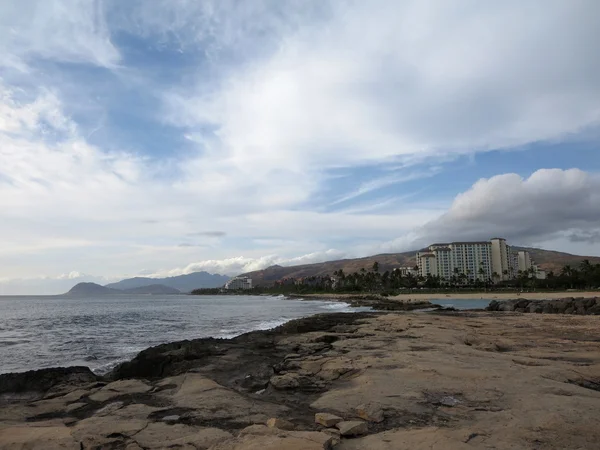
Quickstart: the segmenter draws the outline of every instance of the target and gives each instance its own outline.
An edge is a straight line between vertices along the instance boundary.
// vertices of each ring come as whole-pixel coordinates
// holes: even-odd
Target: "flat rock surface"
[[[333,314],[298,320],[272,331],[253,332],[230,340],[206,339],[167,344],[146,351],[101,380],[80,369],[28,373],[22,381],[17,373],[0,379],[0,449],[80,449],[113,448],[127,449],[178,448],[223,450],[316,449],[350,449],[387,450],[403,448],[435,450],[490,449],[599,449],[600,432],[600,316],[495,312],[422,313],[395,312],[391,313]],[[316,413],[334,414],[351,423],[363,420],[366,435],[343,437],[315,422]],[[271,418],[293,423],[294,431],[265,426]]]

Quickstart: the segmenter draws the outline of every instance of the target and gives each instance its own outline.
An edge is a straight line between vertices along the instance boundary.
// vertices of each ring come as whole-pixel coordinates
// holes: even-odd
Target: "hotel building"
[[[234,277],[228,281],[225,285],[225,289],[230,290],[241,290],[239,289],[247,290],[252,289],[252,279],[248,277]]]
[[[417,263],[419,275],[423,277],[436,276],[448,280],[455,276],[463,274],[470,280],[476,280],[497,282],[514,278],[523,263],[523,267],[533,265],[528,252],[513,253],[504,238],[494,238],[489,241],[465,242],[458,242],[435,244],[417,253]]]

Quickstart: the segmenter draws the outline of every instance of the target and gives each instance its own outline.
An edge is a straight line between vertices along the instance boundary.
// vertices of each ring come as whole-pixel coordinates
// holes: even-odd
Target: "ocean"
[[[69,296],[0,296],[0,373],[16,372],[58,366],[83,365],[100,374],[107,372],[119,363],[133,358],[138,352],[148,347],[179,340],[207,337],[230,338],[249,331],[269,329],[291,320],[319,313],[365,311],[369,308],[350,308],[346,303],[319,301],[307,301],[287,299],[282,296],[201,296],[179,295],[160,296],[146,295],[123,295],[114,297],[80,298]]]

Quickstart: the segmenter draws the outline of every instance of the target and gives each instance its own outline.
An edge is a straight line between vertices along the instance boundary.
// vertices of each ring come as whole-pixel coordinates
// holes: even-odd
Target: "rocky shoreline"
[[[308,300],[334,301],[347,303],[352,307],[369,307],[376,311],[412,311],[426,309],[442,309],[442,307],[427,300],[417,300],[413,301],[408,299],[400,301],[396,299],[376,294],[310,294],[306,295],[294,294],[288,294],[288,298]]]
[[[572,298],[567,298],[548,300],[538,300],[518,299],[506,300],[502,301],[492,300],[486,310],[489,311],[503,311],[527,313],[550,314],[566,314],[589,315],[600,315],[600,298]]]
[[[102,378],[81,367],[39,370],[20,374],[0,375],[0,449],[210,449],[214,450],[339,449],[343,450],[523,448],[546,449],[594,448],[600,440],[600,349],[600,317],[592,316],[510,314],[493,312],[440,312],[425,313],[395,312],[325,314],[293,321],[272,330],[251,332],[232,339],[201,339],[176,342],[149,348]]]

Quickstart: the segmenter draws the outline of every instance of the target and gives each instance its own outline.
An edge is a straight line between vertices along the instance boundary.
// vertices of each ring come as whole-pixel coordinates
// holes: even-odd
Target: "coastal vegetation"
[[[369,270],[364,268],[352,273],[345,273],[342,269],[335,271],[330,275],[316,276],[301,278],[285,278],[242,292],[249,294],[297,294],[320,293],[361,293],[387,295],[392,295],[417,289],[451,292],[503,290],[511,291],[536,290],[600,289],[600,263],[594,264],[586,259],[576,266],[566,265],[558,272],[550,271],[545,279],[538,279],[534,270],[518,273],[516,279],[500,281],[500,274],[493,274],[493,279],[486,279],[479,273],[472,279],[466,274],[457,272],[449,279],[434,276],[422,277],[396,269],[381,272],[379,263],[375,261]],[[197,295],[211,295],[223,293],[222,289],[197,289],[191,292]]]

